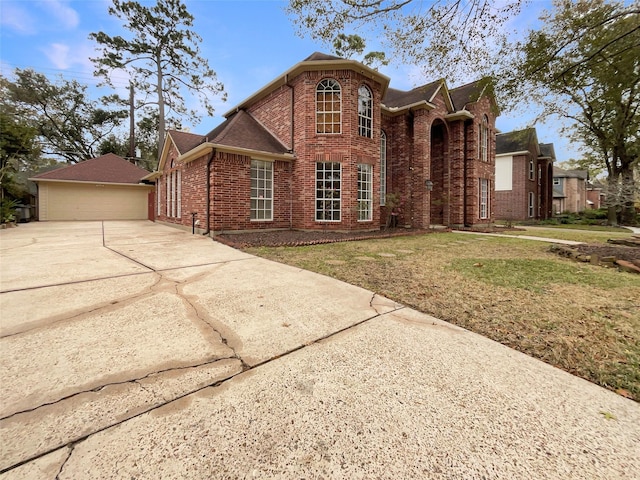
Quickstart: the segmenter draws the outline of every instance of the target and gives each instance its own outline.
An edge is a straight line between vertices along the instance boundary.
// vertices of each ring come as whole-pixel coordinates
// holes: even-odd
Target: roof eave
[[[388,107],[382,103],[381,108],[389,113],[394,114],[398,114],[404,112],[405,110],[409,110],[421,108],[425,108],[429,110],[433,110],[437,107],[435,105],[425,100],[421,100],[421,101],[399,107]]]
[[[27,179],[36,182],[68,183],[90,184],[95,185],[123,186],[136,187],[153,187],[153,185],[144,184],[139,182],[137,183],[112,182],[104,181],[95,181],[73,180],[50,179],[40,178],[30,178]],[[146,177],[142,177],[139,181],[146,179]]]
[[[238,111],[247,107],[251,104],[265,97],[274,90],[288,83],[290,79],[295,77],[305,71],[316,71],[330,69],[350,69],[355,70],[369,78],[378,80],[382,85],[382,96],[385,93],[390,83],[390,78],[367,66],[355,60],[345,59],[339,60],[323,60],[303,61],[298,63],[253,94],[246,98],[232,109],[222,115],[227,118]]]
[[[295,154],[285,153],[281,154],[239,147],[225,145],[208,142],[205,142],[194,149],[180,156],[178,160],[184,163],[188,163],[197,159],[215,150],[219,152],[239,154],[249,156],[255,159],[292,161],[296,159]]]
[[[530,152],[526,150],[524,151],[505,152],[503,153],[496,153],[495,157],[510,156],[528,155],[532,152]]]
[[[460,110],[449,114],[447,114],[443,117],[448,121],[465,120],[471,120],[475,118],[475,115],[474,115],[470,112],[466,110]]]

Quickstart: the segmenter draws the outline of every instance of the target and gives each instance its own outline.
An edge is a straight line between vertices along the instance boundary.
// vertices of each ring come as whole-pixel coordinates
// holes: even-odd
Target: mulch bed
[[[428,231],[419,229],[392,228],[377,231],[365,232],[341,232],[319,231],[282,230],[272,231],[259,231],[247,233],[219,234],[214,236],[215,240],[236,248],[291,246],[301,246],[361,240],[419,235],[435,232],[432,230]]]

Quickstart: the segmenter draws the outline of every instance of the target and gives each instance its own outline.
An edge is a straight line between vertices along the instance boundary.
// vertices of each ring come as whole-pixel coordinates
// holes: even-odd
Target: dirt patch
[[[606,257],[613,257],[618,260],[625,260],[633,263],[635,261],[640,261],[640,248],[621,245],[605,244],[584,244],[574,247],[577,251],[585,255],[597,255],[599,259]]]

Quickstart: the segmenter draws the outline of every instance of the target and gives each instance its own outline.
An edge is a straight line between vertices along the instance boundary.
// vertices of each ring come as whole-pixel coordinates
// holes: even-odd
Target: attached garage
[[[149,218],[149,203],[154,186],[141,183],[142,178],[150,173],[113,154],[108,154],[97,158],[35,176],[31,180],[38,183],[38,220],[43,221],[82,220],[140,220]]]

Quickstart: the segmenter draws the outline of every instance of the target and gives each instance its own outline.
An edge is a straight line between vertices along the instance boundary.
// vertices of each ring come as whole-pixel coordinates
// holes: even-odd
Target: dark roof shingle
[[[128,183],[135,184],[139,183],[142,178],[150,173],[146,170],[141,168],[131,163],[125,159],[112,153],[111,153],[62,168],[46,172],[31,177],[36,180],[54,180],[83,181],[107,183]]]
[[[288,150],[281,141],[272,134],[249,114],[245,110],[240,110],[231,116],[225,121],[206,135],[209,142],[226,146],[260,151],[268,153],[281,154],[288,153]]]
[[[529,147],[532,143],[537,143],[537,136],[535,128],[527,128],[527,129],[500,134],[496,135],[496,154],[502,154],[506,153],[528,151]]]
[[[168,133],[170,134],[177,149],[180,154],[186,153],[194,148],[206,139],[202,135],[185,132],[174,130],[170,130]]]
[[[388,89],[382,101],[385,106],[389,108],[398,108],[414,104],[423,101],[429,102],[438,88],[443,82],[439,80],[413,89],[409,91],[405,91],[389,88]]]

